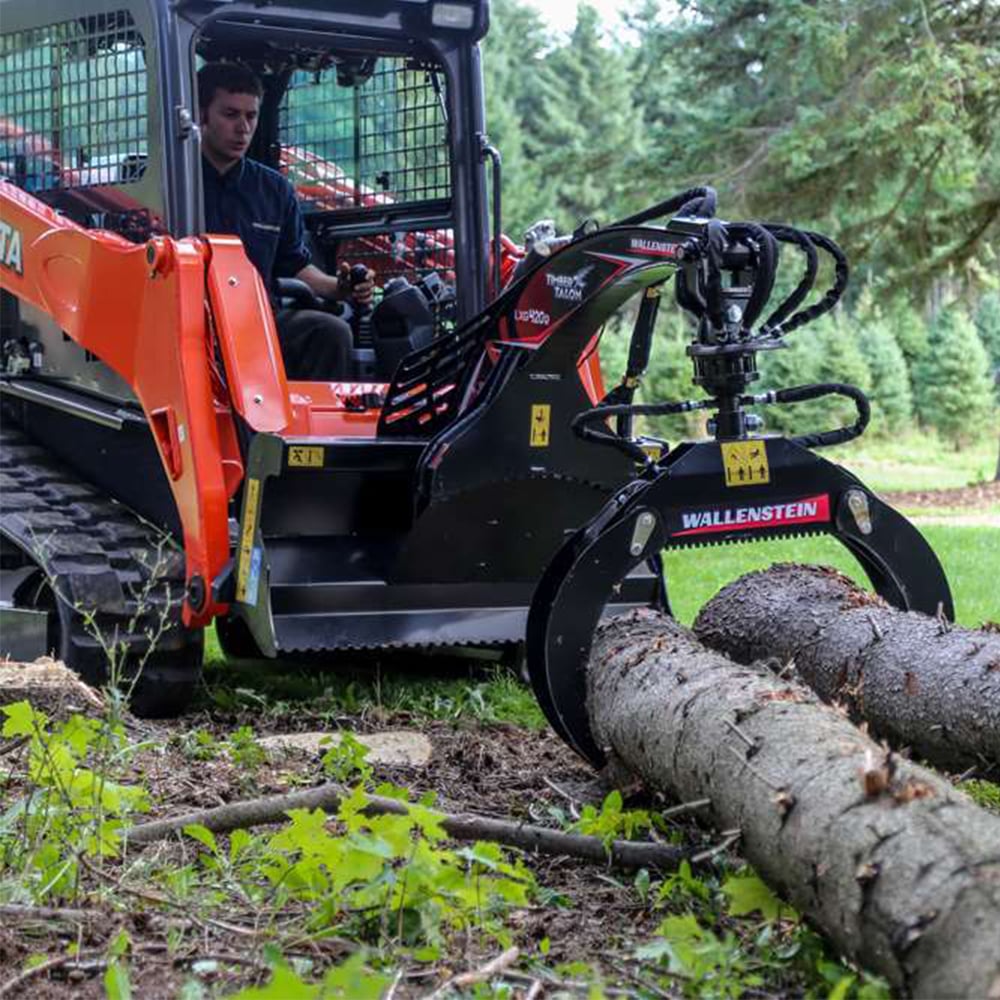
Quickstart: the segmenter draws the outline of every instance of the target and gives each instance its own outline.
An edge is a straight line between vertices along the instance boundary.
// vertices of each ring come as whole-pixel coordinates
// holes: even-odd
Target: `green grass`
[[[206,631],[204,707],[238,712],[250,710],[272,719],[305,711],[313,718],[333,725],[338,717],[370,714],[375,721],[411,716],[416,720],[465,720],[480,723],[514,723],[537,730],[547,725],[530,689],[520,682],[510,668],[495,662],[399,652],[384,657],[353,660],[342,655],[310,660],[254,660],[226,661],[213,628]]]
[[[913,433],[891,439],[862,438],[846,445],[820,451],[822,456],[847,468],[877,492],[930,490],[959,487],[991,480],[994,476],[997,463],[997,439],[995,430],[974,443],[957,451],[932,432]]]
[[[795,562],[831,565],[867,586],[863,571],[850,553],[830,536],[806,538],[672,551],[664,554],[672,611],[682,621],[690,624],[702,605],[727,583],[747,572],[765,568],[775,562]],[[959,623],[974,628],[984,621],[1000,619],[1000,599],[996,576],[1000,563],[1000,528],[927,524],[921,531],[941,560],[951,587]]]

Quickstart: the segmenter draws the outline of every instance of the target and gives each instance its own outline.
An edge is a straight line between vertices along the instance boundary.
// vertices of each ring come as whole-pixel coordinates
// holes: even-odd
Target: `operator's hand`
[[[346,262],[341,262],[338,266],[338,287],[339,297],[344,298],[350,297],[359,305],[368,306],[372,303],[374,292],[374,280],[376,276],[374,271],[366,268],[364,279],[359,281],[356,275],[352,275],[352,266]]]

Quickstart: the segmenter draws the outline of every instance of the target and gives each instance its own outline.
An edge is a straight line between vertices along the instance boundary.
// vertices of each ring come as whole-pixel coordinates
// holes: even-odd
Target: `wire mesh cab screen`
[[[443,74],[432,66],[401,57],[379,57],[368,73],[354,71],[349,78],[335,65],[317,72],[297,71],[290,82],[280,111],[279,134],[281,166],[297,191],[305,212],[370,208],[451,199],[450,158]]]
[[[147,76],[143,41],[127,11],[117,11],[72,19],[37,28],[0,35],[0,175],[32,193],[38,193],[135,182],[142,176],[147,160]]]
[[[280,108],[278,128],[280,167],[297,192],[309,228],[333,259],[366,264],[376,272],[377,297],[390,279],[399,277],[453,290],[455,281],[453,229],[445,223],[451,216],[451,160],[444,73],[429,63],[396,56],[382,56],[375,60],[333,65],[319,71],[295,71]],[[444,298],[433,305],[436,330],[450,329],[452,309]],[[388,228],[384,219],[387,213],[394,217]],[[436,219],[437,225],[411,219]]]

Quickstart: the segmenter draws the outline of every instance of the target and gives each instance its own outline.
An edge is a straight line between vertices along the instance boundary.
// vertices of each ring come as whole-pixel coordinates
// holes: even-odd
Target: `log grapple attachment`
[[[532,602],[527,625],[527,665],[534,692],[554,729],[576,752],[600,768],[606,755],[591,733],[584,696],[588,656],[594,632],[628,574],[666,549],[817,534],[832,535],[856,557],[878,594],[897,607],[953,619],[954,612],[948,583],[935,553],[913,525],[845,469],[817,455],[812,449],[847,442],[865,432],[871,409],[862,390],[842,383],[811,384],[750,395],[748,385],[758,378],[756,352],[784,347],[783,335],[832,309],[843,293],[848,275],[846,258],[834,242],[824,236],[786,226],[687,219],[685,212],[713,213],[714,193],[698,188],[649,211],[683,211],[664,227],[668,233],[691,232],[676,281],[677,301],[698,323],[688,353],[694,362],[695,381],[709,393],[706,399],[636,405],[631,399],[649,357],[658,298],[645,297],[637,319],[624,378],[599,406],[578,414],[572,428],[582,439],[632,455],[636,474],[590,521],[567,539],[542,576]],[[763,423],[748,407],[799,403],[832,395],[847,397],[855,403],[858,419],[851,425],[795,437],[753,435]],[[708,424],[713,439],[674,446],[633,435],[635,416],[674,414],[703,409],[715,410]],[[795,290],[757,326],[774,286],[781,242],[796,247],[805,257],[805,271]],[[816,304],[800,309],[816,282],[819,250],[832,257],[836,278]]]

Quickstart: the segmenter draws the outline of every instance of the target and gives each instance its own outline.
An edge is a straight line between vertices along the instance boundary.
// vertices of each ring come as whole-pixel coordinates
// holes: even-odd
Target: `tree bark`
[[[963,768],[981,761],[1000,762],[1000,632],[959,628],[933,618],[892,608],[838,573],[825,568],[783,565],[745,576],[724,588],[702,609],[693,629],[703,643],[742,663],[774,656],[784,665],[793,662],[796,673],[826,701],[845,705],[852,720],[868,722],[874,732],[897,746],[906,746],[938,766]]]
[[[650,786],[686,799],[710,797],[713,820],[720,829],[741,828],[743,853],[770,885],[828,935],[839,950],[888,979],[896,990],[922,997],[1000,997],[1000,819],[979,808],[934,773],[891,755],[801,685],[783,682],[759,666],[742,667],[699,644],[692,634],[665,616],[646,610],[619,617],[598,629],[588,669],[588,704],[593,732],[614,765],[640,777]]]

